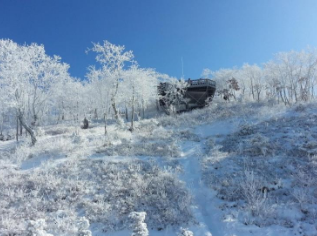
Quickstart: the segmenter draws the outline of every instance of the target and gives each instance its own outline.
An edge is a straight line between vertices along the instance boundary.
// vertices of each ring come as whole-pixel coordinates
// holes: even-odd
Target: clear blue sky
[[[133,50],[136,59],[142,67],[156,68],[157,72],[166,73],[177,78],[182,76],[181,59],[183,57],[185,77],[199,78],[204,68],[209,68],[214,70],[236,66],[242,66],[244,62],[261,64],[272,58],[274,53],[281,51],[298,50],[304,49],[308,45],[317,47],[317,0],[161,0],[11,0],[0,0],[0,38],[8,38],[21,44],[34,42],[45,45],[46,51],[49,55],[58,55],[71,66],[70,72],[72,76],[84,78],[88,66],[95,63],[93,53],[85,54],[85,50],[92,46],[91,42],[100,42],[107,40],[114,44],[125,45],[128,50]]]

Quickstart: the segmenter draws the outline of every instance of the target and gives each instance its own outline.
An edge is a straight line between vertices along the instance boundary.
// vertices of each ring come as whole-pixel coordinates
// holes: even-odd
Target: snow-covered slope
[[[132,212],[146,212],[146,222],[150,235],[190,235],[190,230],[196,235],[228,236],[263,235],[317,235],[317,178],[317,106],[313,104],[295,106],[288,108],[281,106],[267,106],[263,104],[232,104],[222,103],[211,107],[174,116],[163,116],[137,122],[135,132],[131,134],[126,127],[109,126],[108,135],[103,136],[103,128],[96,123],[93,128],[84,131],[61,125],[54,127],[43,127],[35,147],[30,147],[25,140],[16,145],[14,141],[0,142],[1,157],[0,162],[0,235],[111,235],[115,236],[130,235],[132,231],[131,220],[128,215]]]

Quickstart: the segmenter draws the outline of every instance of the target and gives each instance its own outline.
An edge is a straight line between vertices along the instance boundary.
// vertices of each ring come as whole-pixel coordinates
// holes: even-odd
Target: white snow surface
[[[121,236],[132,234],[131,229],[123,222],[122,227],[105,229],[105,219],[114,220],[115,213],[105,212],[100,221],[78,205],[70,206],[79,200],[69,199],[69,210],[62,205],[53,207],[49,210],[38,208],[39,213],[32,215],[22,215],[20,219],[13,215],[23,208],[7,202],[13,199],[23,206],[23,198],[9,198],[10,194],[19,194],[19,188],[23,185],[21,181],[33,181],[36,175],[58,175],[59,171],[65,176],[69,175],[60,186],[75,182],[79,189],[84,188],[82,194],[76,197],[84,199],[82,204],[99,204],[99,200],[90,203],[94,198],[101,199],[108,189],[95,190],[103,183],[86,178],[91,182],[91,189],[87,189],[87,185],[80,183],[88,173],[99,173],[95,168],[103,166],[115,169],[104,169],[107,179],[111,177],[110,172],[119,168],[137,168],[148,163],[159,167],[159,175],[176,178],[180,187],[179,192],[185,191],[191,198],[189,208],[192,216],[184,223],[177,222],[170,225],[156,226],[146,220],[149,230],[149,235],[158,236],[177,235],[181,227],[188,229],[198,236],[247,236],[251,235],[268,236],[284,235],[289,236],[302,235],[317,236],[317,188],[316,184],[317,146],[317,105],[310,104],[286,108],[282,106],[270,106],[254,104],[212,104],[211,107],[172,117],[165,116],[137,122],[135,133],[128,132],[127,127],[108,126],[108,136],[103,135],[104,128],[97,123],[91,129],[83,130],[68,128],[64,133],[54,134],[43,133],[34,147],[29,146],[27,137],[21,139],[17,145],[15,141],[0,142],[0,163],[1,177],[0,188],[7,190],[4,206],[0,212],[6,219],[2,218],[0,228],[4,235],[15,227],[11,225],[18,221],[26,222],[40,216],[46,219],[47,233],[53,235],[76,235],[85,229],[75,228],[70,221],[77,222],[80,216],[91,220],[89,229],[93,235]],[[50,220],[56,216],[58,210],[69,211],[59,222],[59,228],[50,227]],[[22,223],[16,226],[20,229],[17,235],[26,235]],[[63,125],[46,128],[47,130],[64,129]],[[131,174],[137,179],[142,177],[142,172]],[[4,185],[9,175],[10,187]],[[135,188],[142,185],[133,185],[133,181],[129,184]],[[162,192],[161,198],[170,193]],[[91,190],[95,195],[85,194]],[[112,189],[117,186],[104,185]],[[101,209],[112,209],[110,205]],[[122,196],[118,195],[116,205]],[[69,230],[62,234],[64,227]],[[71,195],[73,191],[65,191],[67,193]],[[62,195],[67,199],[71,197]]]

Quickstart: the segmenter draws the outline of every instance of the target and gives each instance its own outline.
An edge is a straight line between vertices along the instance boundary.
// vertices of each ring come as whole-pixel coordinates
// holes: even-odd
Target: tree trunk
[[[33,145],[37,142],[35,141],[37,141],[33,130],[32,130],[30,126],[27,125],[24,119],[23,114],[19,109],[18,114],[18,118],[21,124],[30,135],[31,137],[32,146]]]
[[[128,115],[128,111],[127,107],[125,107],[126,119],[127,123],[129,119]]]
[[[97,107],[96,109],[95,107],[94,114],[94,119],[98,119]]]
[[[131,124],[130,131],[133,132],[134,128],[134,102],[135,104],[134,98],[135,100],[134,93],[134,88],[133,86],[133,90],[132,103],[132,109],[131,120]]]
[[[23,127],[20,121],[20,136],[24,135],[23,134]]]
[[[134,128],[134,101],[132,101],[132,109],[131,120],[131,124],[130,131],[133,132]]]
[[[62,118],[60,119],[64,120],[65,118],[65,112],[64,107],[64,103],[62,100]]]
[[[257,91],[257,101],[259,104],[260,100],[260,95],[261,91]]]
[[[254,89],[253,85],[253,81],[251,78],[251,91],[253,100],[255,100]]]
[[[78,99],[76,105],[77,103],[76,107],[77,105],[77,108],[76,121],[79,122],[79,104]]]
[[[32,125],[35,126],[36,126],[37,119],[38,119],[37,115],[35,115],[34,114],[33,119]]]
[[[111,99],[113,110],[114,110],[116,122],[119,123],[119,116],[118,111],[116,107],[115,98],[118,92],[119,82],[119,71],[117,71],[118,74],[118,78],[116,79],[116,83],[114,95],[113,93]]]
[[[35,101],[36,93],[34,95],[34,99],[32,103],[32,110],[33,118],[33,122],[30,123],[34,126],[35,126],[37,121],[37,117],[38,118],[36,113],[35,106]],[[36,90],[34,91],[36,92]]]
[[[108,114],[104,113],[104,123],[105,133],[103,134],[107,135],[107,121],[106,123],[107,119],[107,115]]]
[[[18,143],[19,137],[18,139],[19,133],[18,134],[19,127],[19,120],[17,115],[16,124],[16,140]]]
[[[116,105],[113,99],[112,103],[112,107],[114,111],[116,121],[118,122],[119,120],[119,115],[117,110]]]
[[[160,111],[159,99],[156,99],[156,105],[157,111]]]

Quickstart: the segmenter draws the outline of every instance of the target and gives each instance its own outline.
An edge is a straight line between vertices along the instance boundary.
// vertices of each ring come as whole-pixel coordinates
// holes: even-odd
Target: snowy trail
[[[201,175],[200,158],[202,151],[202,147],[200,143],[194,142],[185,142],[182,146],[184,155],[180,162],[183,164],[184,172],[181,178],[186,184],[191,193],[193,197],[193,212],[196,219],[200,224],[200,225],[191,228],[195,235],[205,235],[207,236],[211,234],[214,236],[223,236],[224,234],[226,226],[222,221],[220,214],[217,214],[220,210],[216,208],[213,202],[214,197],[210,189],[206,188],[202,180]]]

